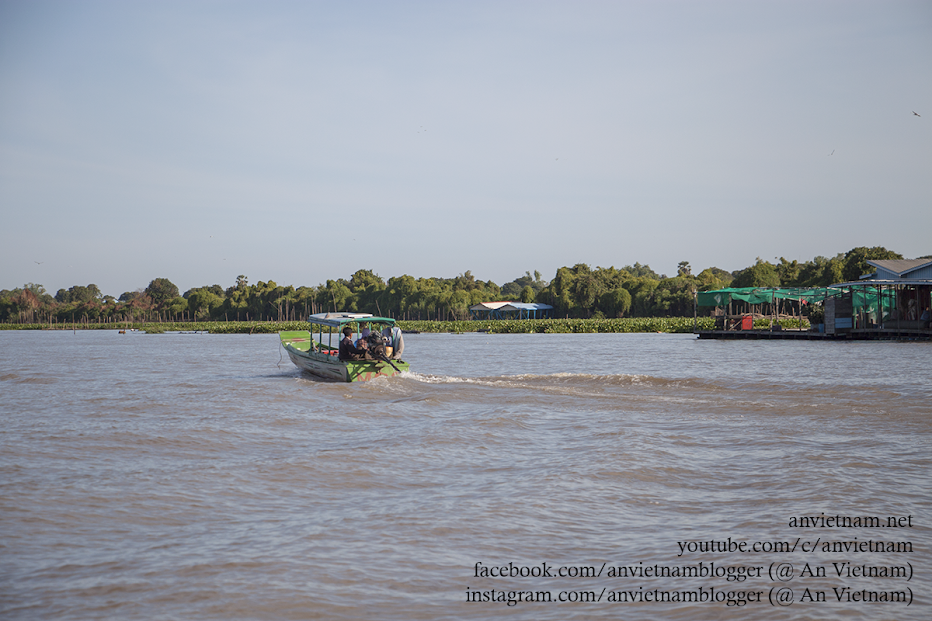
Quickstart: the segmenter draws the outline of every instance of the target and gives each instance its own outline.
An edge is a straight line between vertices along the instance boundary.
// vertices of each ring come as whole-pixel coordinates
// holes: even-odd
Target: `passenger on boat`
[[[385,327],[382,334],[385,338],[387,346],[391,346],[393,349],[391,357],[393,359],[401,359],[404,348],[404,343],[401,329],[396,326]]]
[[[355,345],[358,349],[363,350],[368,349],[368,339],[370,332],[371,332],[369,328],[364,328],[361,333],[360,338],[355,341]]]
[[[357,348],[353,342],[353,332],[351,328],[345,327],[343,330],[344,338],[340,341],[339,348],[339,360],[358,360],[365,359],[365,351]]]

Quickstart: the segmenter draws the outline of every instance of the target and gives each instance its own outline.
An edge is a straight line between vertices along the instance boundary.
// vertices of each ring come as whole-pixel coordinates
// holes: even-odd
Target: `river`
[[[577,619],[610,618],[711,619],[929,619],[932,590],[932,343],[769,341],[708,341],[681,334],[407,334],[408,375],[352,385],[319,381],[292,366],[273,335],[145,334],[110,331],[0,331],[0,616],[11,619]]]

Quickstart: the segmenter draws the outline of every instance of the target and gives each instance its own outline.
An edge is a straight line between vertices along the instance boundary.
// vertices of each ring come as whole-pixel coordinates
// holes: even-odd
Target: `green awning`
[[[786,299],[795,300],[804,300],[808,302],[819,302],[827,298],[842,294],[839,290],[821,287],[817,288],[761,288],[747,287],[745,288],[726,288],[712,291],[698,292],[697,297],[697,306],[726,306],[732,301],[740,301],[752,304],[770,303],[776,300]]]

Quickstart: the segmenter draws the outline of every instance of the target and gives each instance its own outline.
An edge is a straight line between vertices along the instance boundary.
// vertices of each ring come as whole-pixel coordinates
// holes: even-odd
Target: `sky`
[[[732,272],[762,260],[830,257],[858,246],[884,246],[912,259],[932,252],[932,2],[845,2],[349,1],[313,2],[0,0],[0,290],[37,282],[50,292],[93,283],[113,297],[166,277],[182,290],[214,284],[231,287],[237,278],[311,287],[367,268],[381,276],[454,277],[466,271],[501,285],[536,269],[549,281],[560,266],[649,264],[657,273],[675,274],[678,262],[689,261],[694,273],[712,265]]]

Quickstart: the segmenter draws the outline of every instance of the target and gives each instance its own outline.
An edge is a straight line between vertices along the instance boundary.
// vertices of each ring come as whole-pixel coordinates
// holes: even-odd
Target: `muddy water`
[[[297,370],[279,350],[276,336],[21,332],[0,332],[0,613],[10,619],[376,619],[802,618],[927,619],[932,589],[929,521],[932,516],[932,345],[917,343],[697,342],[691,335],[410,335],[405,339],[413,374],[354,386],[321,382]],[[842,529],[830,518],[809,529],[791,525],[794,517],[859,518]]]

